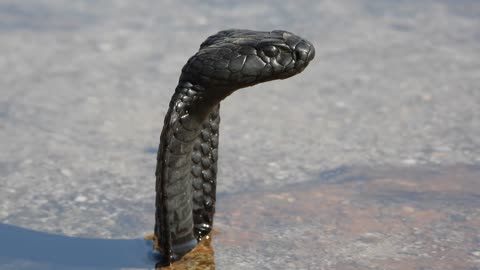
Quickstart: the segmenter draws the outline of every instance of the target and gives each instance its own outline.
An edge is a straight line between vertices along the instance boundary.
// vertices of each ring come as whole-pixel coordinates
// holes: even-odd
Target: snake
[[[235,91],[264,82],[280,79],[286,79],[303,71],[315,55],[314,46],[308,41],[290,32],[281,30],[267,31],[257,31],[241,29],[230,29],[221,31],[208,37],[200,46],[199,50],[187,62],[182,69],[178,84],[170,101],[161,133],[157,156],[155,189],[156,191],[155,208],[154,249],[164,256],[168,263],[177,260],[194,248],[212,229],[216,199],[216,183],[219,139],[220,109],[220,102]]]

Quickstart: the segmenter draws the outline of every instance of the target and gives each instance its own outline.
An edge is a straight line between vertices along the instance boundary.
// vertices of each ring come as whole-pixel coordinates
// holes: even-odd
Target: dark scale
[[[198,52],[188,60],[182,71],[179,81],[169,105],[169,109],[165,117],[157,158],[156,181],[155,248],[167,258],[163,263],[167,264],[179,258],[196,246],[199,240],[211,231],[215,209],[219,127],[220,119],[219,110],[221,101],[236,90],[271,80],[288,78],[303,71],[316,53],[311,43],[289,32],[279,30],[268,32],[245,30],[225,30],[209,37],[202,43]]]

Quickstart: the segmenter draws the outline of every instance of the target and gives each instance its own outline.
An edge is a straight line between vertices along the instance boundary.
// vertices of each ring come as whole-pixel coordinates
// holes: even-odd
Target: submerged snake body
[[[283,31],[264,32],[245,30],[225,30],[211,36],[201,44],[199,51],[191,57],[183,68],[179,81],[169,105],[160,139],[160,144],[157,157],[156,180],[156,209],[155,228],[156,248],[170,260],[179,258],[194,247],[201,238],[211,231],[215,209],[215,203],[219,129],[220,118],[219,113],[219,102],[236,90],[263,82],[290,77],[301,72],[314,57],[315,51],[311,43],[289,32]]]

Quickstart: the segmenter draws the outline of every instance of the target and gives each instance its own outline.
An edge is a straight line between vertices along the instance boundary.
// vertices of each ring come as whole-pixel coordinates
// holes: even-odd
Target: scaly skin
[[[286,31],[265,32],[245,30],[225,30],[211,36],[201,44],[199,51],[191,57],[183,68],[178,84],[172,97],[162,130],[157,158],[156,179],[156,202],[155,247],[168,258],[166,263],[179,258],[196,246],[203,236],[211,232],[215,208],[217,164],[218,156],[219,102],[236,90],[263,82],[279,79],[285,79],[301,72],[314,57],[315,51],[313,45],[307,41]]]

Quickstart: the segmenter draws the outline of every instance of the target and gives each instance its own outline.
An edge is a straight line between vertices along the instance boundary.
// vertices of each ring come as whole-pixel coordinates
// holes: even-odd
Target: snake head
[[[268,81],[288,78],[303,71],[315,55],[314,46],[308,41],[287,31],[276,30],[269,32],[231,29],[219,32],[209,37],[202,43],[198,52],[192,56],[182,70],[181,80],[200,85],[204,88],[215,92],[210,94],[223,99],[235,90]]]

